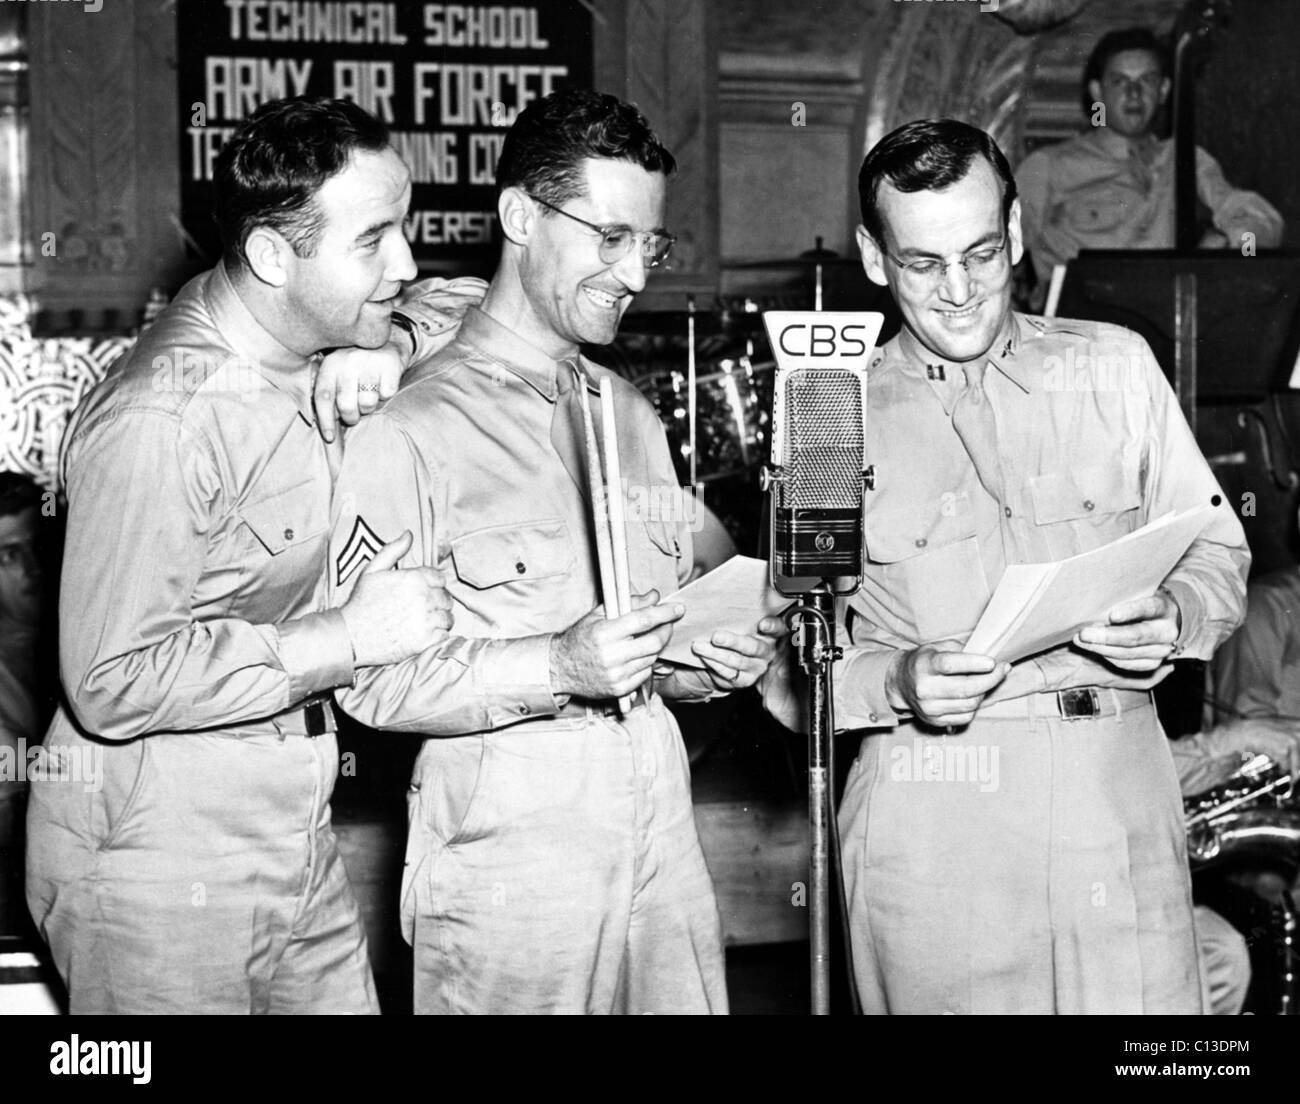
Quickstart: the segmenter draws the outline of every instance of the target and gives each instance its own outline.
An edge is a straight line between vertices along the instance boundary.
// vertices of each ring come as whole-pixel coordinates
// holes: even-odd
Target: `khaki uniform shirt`
[[[450,638],[412,659],[383,668],[361,669],[354,688],[339,691],[338,701],[350,714],[372,727],[439,735],[471,734],[556,714],[566,703],[550,690],[549,639],[588,613],[600,600],[589,505],[551,437],[558,396],[557,372],[570,371],[476,308],[471,308],[451,345],[407,373],[397,397],[348,432],[347,456],[337,490],[331,572],[341,602],[377,549],[409,528],[415,543],[402,564],[443,568],[456,619]],[[628,513],[628,550],[633,592],[656,589],[662,597],[674,592],[692,569],[690,510],[683,503],[662,427],[651,405],[628,383],[583,358],[592,410],[599,423],[598,379],[612,378]],[[686,673],[676,681],[698,684],[698,697],[708,697],[711,688],[704,677]]]
[[[1025,159],[1015,174],[1022,206],[1022,226],[1040,283],[1046,285],[1053,267],[1073,259],[1081,249],[1172,249],[1175,243],[1174,149],[1172,141],[1151,139],[1137,144],[1103,127],[1093,129],[1061,143],[1038,150]],[[1232,248],[1240,248],[1239,235],[1246,230],[1255,233],[1257,249],[1280,246],[1284,223],[1278,211],[1260,194],[1230,186],[1215,158],[1199,147],[1196,152],[1197,195],[1210,211],[1214,226],[1228,236]]]
[[[321,440],[311,406],[312,364],[280,344],[247,312],[221,266],[195,278],[76,412],[65,439],[64,466],[70,511],[60,605],[61,672],[72,708],[85,729],[107,740],[124,740],[159,731],[211,728],[270,717],[315,694],[352,681],[352,649],[342,616],[326,608],[329,503],[339,453]],[[69,723],[61,714],[55,731]]]
[[[837,709],[845,727],[893,726],[899,722],[884,697],[884,676],[894,650],[969,636],[1007,564],[1053,561],[1097,548],[1171,511],[1219,502],[1220,509],[1164,583],[1181,610],[1182,628],[1176,655],[1205,660],[1242,619],[1249,555],[1242,526],[1202,456],[1171,391],[1144,339],[1115,325],[1013,315],[990,358],[983,385],[994,416],[1005,497],[997,501],[985,488],[951,422],[951,412],[964,383],[961,369],[920,350],[905,331],[875,354],[869,376],[866,456],[878,474],[876,488],[867,494],[865,514],[866,575],[844,613],[850,642],[836,684]],[[1082,685],[1122,687],[1136,684],[1096,658],[1065,645],[1027,661],[1033,678],[1014,693],[993,693],[989,699]]]

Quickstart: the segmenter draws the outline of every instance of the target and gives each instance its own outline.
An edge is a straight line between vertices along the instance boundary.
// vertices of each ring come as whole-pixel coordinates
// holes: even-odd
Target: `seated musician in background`
[[[1175,242],[1175,175],[1174,142],[1156,137],[1155,127],[1171,86],[1164,50],[1150,29],[1132,28],[1108,33],[1093,50],[1084,72],[1084,105],[1092,126],[1074,138],[1037,150],[1023,161],[1016,173],[1021,200],[1025,246],[1035,266],[1040,303],[1054,266],[1071,261],[1082,249],[1174,248]],[[1202,248],[1241,248],[1244,234],[1253,233],[1255,249],[1275,247],[1281,243],[1284,222],[1278,211],[1258,193],[1232,187],[1213,155],[1198,147],[1196,151],[1197,193],[1214,223],[1199,242]]]
[[[1241,628],[1217,651],[1211,668],[1215,717],[1242,718],[1276,718],[1290,722],[1300,734],[1300,564],[1256,579],[1248,589],[1247,617]]]
[[[20,762],[25,766],[25,748],[39,742],[51,709],[38,690],[49,676],[40,670],[40,635],[44,602],[44,574],[37,544],[42,489],[28,477],[11,471],[0,473],[0,935],[12,932],[22,926],[26,916],[21,894],[22,822],[27,786]]]

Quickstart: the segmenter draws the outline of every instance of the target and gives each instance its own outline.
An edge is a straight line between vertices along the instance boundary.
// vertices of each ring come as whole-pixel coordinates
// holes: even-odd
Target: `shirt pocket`
[[[487,527],[464,534],[451,541],[452,558],[457,579],[474,589],[484,590],[510,583],[518,584],[569,575],[575,563],[575,552],[567,523],[562,519],[545,520]]]
[[[628,520],[628,559],[633,593],[643,593],[655,588],[662,597],[677,590],[679,577],[678,566],[682,554],[674,524],[662,518],[649,518],[641,520],[633,519]]]
[[[1126,195],[1109,195],[1087,194],[1074,197],[1064,205],[1064,219],[1070,229],[1084,234],[1114,232],[1134,216],[1134,209],[1139,199],[1136,194],[1131,192]]]
[[[243,505],[237,511],[238,515],[267,553],[274,557],[293,547],[323,536],[326,530],[326,508],[317,485],[311,482],[305,482],[296,486]]]
[[[899,614],[914,621],[917,644],[965,636],[974,627],[990,596],[980,555],[973,510],[968,495],[946,495],[935,502],[914,507],[868,511],[865,520],[867,555],[890,598],[899,604]]]
[[[1112,463],[1091,465],[1045,473],[1029,480],[1028,489],[1035,524],[1040,527],[1063,526],[1071,532],[1095,530],[1099,538],[1094,544],[1099,545],[1137,528],[1142,497],[1137,463],[1120,460]]]

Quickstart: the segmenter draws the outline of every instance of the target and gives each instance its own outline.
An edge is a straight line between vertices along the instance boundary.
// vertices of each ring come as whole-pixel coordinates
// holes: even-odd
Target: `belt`
[[[299,735],[312,738],[336,731],[336,725],[330,696],[320,696],[306,701],[300,705],[270,719],[271,724],[283,735]]]
[[[1151,706],[1151,692],[1100,687],[1079,687],[1060,691],[1040,693],[981,706],[977,714],[980,719],[1049,717],[1072,721],[1086,720],[1114,716],[1126,711]]]
[[[593,700],[589,699],[572,699],[553,716],[561,718],[577,718],[614,717],[620,716],[617,702],[612,699]]]

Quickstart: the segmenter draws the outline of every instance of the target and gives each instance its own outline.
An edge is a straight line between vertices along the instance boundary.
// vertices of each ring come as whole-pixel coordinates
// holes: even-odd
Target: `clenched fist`
[[[435,568],[423,567],[393,570],[396,563],[410,550],[412,535],[407,530],[395,540],[387,543],[367,566],[346,604],[340,609],[353,644],[356,666],[374,666],[398,662],[417,654],[444,637],[452,625],[451,602],[442,572]]]

